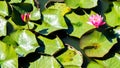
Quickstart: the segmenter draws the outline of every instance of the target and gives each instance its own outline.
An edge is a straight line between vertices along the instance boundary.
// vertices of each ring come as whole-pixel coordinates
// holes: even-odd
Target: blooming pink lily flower
[[[88,24],[96,26],[95,27],[95,28],[99,28],[101,26],[105,24],[105,22],[103,22],[103,17],[100,16],[102,15],[95,14],[97,15],[93,15],[89,17],[89,21]]]
[[[25,14],[21,14],[21,17],[22,21],[27,22],[28,22],[30,17],[30,13],[23,13]]]

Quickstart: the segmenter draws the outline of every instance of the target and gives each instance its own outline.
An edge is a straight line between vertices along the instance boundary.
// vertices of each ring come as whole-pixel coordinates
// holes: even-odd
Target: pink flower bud
[[[95,14],[97,15],[93,15],[89,17],[89,22],[87,23],[93,25],[97,28],[98,28],[106,23],[104,22],[103,21],[103,17],[100,16],[102,15]]]
[[[30,13],[23,13],[25,14],[21,14],[21,17],[22,21],[27,22],[28,22],[30,17]]]

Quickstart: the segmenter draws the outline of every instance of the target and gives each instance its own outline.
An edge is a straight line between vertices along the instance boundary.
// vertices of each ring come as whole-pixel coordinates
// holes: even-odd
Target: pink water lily
[[[28,22],[30,17],[30,13],[23,13],[25,14],[21,14],[21,17],[22,21],[27,22]]]
[[[97,15],[93,15],[89,17],[89,22],[87,23],[95,26],[95,28],[98,28],[106,23],[103,21],[103,17],[101,15],[95,14]]]

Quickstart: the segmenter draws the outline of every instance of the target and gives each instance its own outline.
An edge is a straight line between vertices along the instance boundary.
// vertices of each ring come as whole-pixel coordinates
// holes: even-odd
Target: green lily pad
[[[21,0],[9,0],[10,2],[8,3],[21,3],[23,1]]]
[[[112,38],[112,36],[108,35],[111,33],[106,34],[106,35],[101,32],[94,30],[94,31],[85,35],[81,37],[80,44],[80,48],[83,49],[87,56],[92,57],[103,57],[106,53],[110,52],[109,51],[112,47],[112,45],[113,47],[116,42],[117,44],[117,42],[116,38]]]
[[[37,61],[30,63],[30,64],[29,68],[61,68],[61,66],[54,57],[50,56],[41,56]]]
[[[0,6],[1,4],[0,9],[0,15],[4,16],[4,17],[9,15],[8,6],[6,2],[4,1],[0,1]]]
[[[95,59],[96,62],[90,62],[90,65],[89,63],[87,68],[97,68],[95,67],[100,68],[119,68],[120,67],[120,63],[119,65],[120,61],[119,57],[120,59],[120,54],[117,54],[117,52],[114,56],[105,60],[101,60]]]
[[[97,68],[95,67],[99,68],[103,68],[105,67],[95,62],[91,61],[88,65],[87,68]]]
[[[69,7],[64,3],[55,3],[55,4],[49,7],[48,9],[56,9],[60,11],[61,15],[63,15],[63,17],[66,13],[70,12],[71,8]]]
[[[80,3],[79,4],[81,8],[92,8],[97,6],[97,4],[98,0],[88,0],[90,1],[86,0],[80,0]]]
[[[64,18],[59,11],[60,10],[52,9],[47,9],[42,12],[43,16],[43,20],[44,19],[40,27],[39,27],[35,30],[41,34],[47,35],[51,33],[52,32],[63,29],[67,29],[67,25],[64,19]]]
[[[18,68],[18,57],[13,47],[5,44],[6,43],[4,43],[0,41],[0,67],[3,68]]]
[[[37,47],[39,47],[38,43],[37,42],[36,38],[34,34],[28,30],[18,30],[16,31],[10,35],[12,39],[14,39],[18,45],[19,46],[15,49],[17,53],[21,55],[25,55],[31,52],[34,52]]]
[[[90,1],[86,0],[65,0],[65,3],[70,7],[74,9],[79,7],[84,8],[92,8],[96,6],[97,6],[97,4],[98,0],[88,0]]]
[[[88,18],[89,18],[87,14],[83,15],[80,16],[76,14],[73,12],[70,14],[66,15],[67,17],[70,21],[72,25],[72,27],[68,28],[73,30],[68,30],[68,32],[71,31],[71,34],[69,35],[74,36],[80,38],[83,34],[90,30],[94,28],[95,27],[87,23],[88,21],[89,23]],[[93,12],[90,13],[93,14]]]
[[[81,53],[72,47],[70,46],[69,45],[67,50],[68,51],[66,51],[59,56],[57,58],[59,62],[61,62],[62,65],[66,68],[70,67],[71,66],[74,68],[80,68],[83,62],[82,55]]]
[[[105,13],[106,19],[107,24],[114,27],[115,26],[116,26],[120,25],[119,21],[120,23],[120,15],[119,10],[120,12],[120,2],[113,2],[113,6],[111,11],[109,13]]]
[[[41,39],[45,47],[44,53],[52,55],[58,51],[64,48],[64,44],[62,42],[59,37],[58,37],[54,39],[50,39],[40,36],[39,35],[39,39]]]
[[[7,20],[6,20],[2,17],[0,15],[0,38],[2,36],[6,36],[7,30]]]
[[[36,21],[37,20],[41,19],[41,15],[40,10],[39,8],[34,7],[32,12],[30,14],[30,20]]]

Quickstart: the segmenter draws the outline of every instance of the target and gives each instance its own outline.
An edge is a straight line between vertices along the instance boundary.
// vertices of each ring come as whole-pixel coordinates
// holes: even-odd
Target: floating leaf
[[[81,36],[80,44],[80,48],[84,50],[87,56],[92,57],[103,57],[106,53],[110,52],[109,51],[112,47],[117,41],[116,38],[111,38],[115,35],[109,35],[111,33],[106,34],[106,35],[101,32],[94,30],[94,31],[90,33],[85,35],[82,37]],[[107,35],[108,36],[110,37],[108,39]]]
[[[32,12],[30,14],[30,20],[34,20],[35,21],[41,19],[41,16],[40,9],[36,8],[34,8]]]
[[[86,0],[65,0],[65,2],[69,7],[74,8],[74,9],[79,7],[84,8],[92,8],[96,6],[97,6],[97,1],[99,0],[88,0],[90,1]]]
[[[35,50],[38,46],[38,44],[34,34],[28,30],[19,30],[11,34],[11,38],[15,40],[17,42],[18,46],[16,49],[16,52],[21,55],[25,55],[31,52],[34,52]]]
[[[7,20],[6,20],[2,17],[0,15],[0,36],[6,36],[7,30]]]
[[[96,60],[96,62],[92,62],[92,63],[88,64],[88,67],[87,68],[96,68],[97,66],[98,68],[119,68],[120,67],[120,64],[119,64],[120,63],[120,59],[119,58],[120,58],[120,54],[118,54],[117,53],[114,56],[105,60],[98,60],[98,59],[95,59]],[[97,63],[96,63],[97,62]]]
[[[36,29],[37,32],[40,32],[40,34],[48,35],[49,34],[54,31],[55,31],[63,29],[67,29],[67,25],[64,19],[64,18],[58,10],[54,9],[47,9],[42,12],[43,14],[43,19],[44,19],[41,25],[41,26]]]
[[[9,0],[9,3],[21,3],[23,1],[21,0]]]
[[[120,8],[120,2],[113,2],[113,5],[115,6],[113,6],[111,11],[109,13],[105,13],[106,19],[107,24],[114,27],[115,26],[116,26],[120,25],[119,21],[120,23],[120,12],[119,14]]]
[[[59,64],[55,58],[51,56],[41,56],[38,60],[32,63],[30,63],[30,67],[28,68],[61,68],[60,64]]]
[[[79,4],[81,8],[92,8],[96,6],[97,6],[97,4],[98,0],[88,0],[90,1],[86,0],[80,0],[80,3]]]
[[[64,48],[64,45],[60,39],[61,38],[56,37],[58,38],[52,39],[48,39],[44,37],[40,36],[39,35],[39,40],[40,38],[43,42],[45,49],[44,53],[45,52],[47,54],[53,55],[54,53]]]
[[[70,35],[73,36],[80,38],[84,33],[94,28],[93,26],[89,25],[87,22],[90,22],[88,21],[88,15],[86,14],[85,15],[82,15],[80,16],[74,13],[73,11],[71,14],[66,15],[68,19],[70,20],[70,22],[72,24],[71,27],[69,26],[68,31],[69,33],[71,33]],[[90,13],[93,14],[93,12]],[[70,29],[70,30],[69,29]],[[72,33],[71,33],[72,32]]]
[[[4,43],[0,41],[0,67],[3,68],[18,68],[18,57],[13,47],[11,46],[9,46]]]
[[[91,61],[88,65],[87,68],[97,68],[95,67],[99,68],[103,68],[105,67],[95,62]]]
[[[8,6],[6,2],[4,1],[0,1],[0,6],[1,4],[0,9],[0,15],[4,16],[4,17],[9,15]]]
[[[67,5],[68,6],[75,9],[75,8],[79,7],[80,0],[65,0],[65,2]]]
[[[63,15],[63,16],[71,10],[71,8],[67,6],[65,5],[67,4],[61,3],[55,3],[54,5],[49,7],[48,9],[56,9],[60,11],[61,15]]]
[[[69,45],[67,51],[64,52],[64,53],[57,57],[58,61],[61,62],[62,65],[66,68],[72,66],[74,68],[75,67],[76,68],[80,68],[83,62],[82,55],[81,53],[72,47],[70,46]]]

